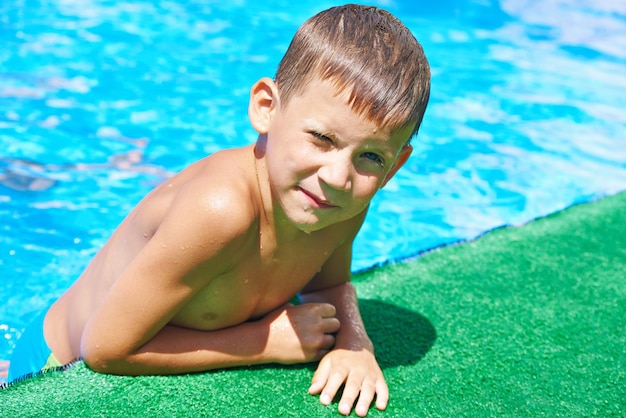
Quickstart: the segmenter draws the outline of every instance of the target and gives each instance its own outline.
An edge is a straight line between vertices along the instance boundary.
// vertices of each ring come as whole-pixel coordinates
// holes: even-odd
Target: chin
[[[291,222],[293,226],[299,230],[308,234],[314,232],[318,231],[328,226],[333,224],[333,222],[327,221],[320,219],[315,214],[309,213],[302,214],[298,214],[295,216],[288,216],[289,221]]]
[[[298,229],[308,234],[315,232],[322,229],[328,225],[319,221],[314,221],[307,219],[308,220],[292,221],[293,225]]]

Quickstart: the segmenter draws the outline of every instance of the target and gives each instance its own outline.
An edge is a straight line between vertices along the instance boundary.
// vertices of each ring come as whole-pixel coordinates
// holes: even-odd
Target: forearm
[[[373,353],[374,349],[373,345],[366,332],[359,309],[356,291],[353,285],[349,282],[326,289],[300,294],[301,303],[320,302],[330,303],[336,307],[336,316],[341,325],[340,329],[336,335],[336,339],[335,348],[354,350],[359,350],[364,348]]]
[[[94,370],[104,373],[130,375],[179,374],[256,364],[267,363],[273,361],[264,354],[269,330],[258,322],[248,322],[233,327],[212,331],[202,331],[167,325],[150,340],[134,352],[125,354],[108,352],[102,348],[84,349],[83,354],[86,363]]]

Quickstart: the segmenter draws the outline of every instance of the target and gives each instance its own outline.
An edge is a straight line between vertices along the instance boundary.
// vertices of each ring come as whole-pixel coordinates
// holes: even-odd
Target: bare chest
[[[261,317],[286,303],[298,293],[318,272],[331,253],[334,246],[331,242],[320,242],[316,241],[291,246],[280,251],[270,250],[259,247],[258,251],[247,255],[232,270],[213,279],[210,284],[195,295],[172,320],[171,324],[197,329],[212,330],[228,327]]]

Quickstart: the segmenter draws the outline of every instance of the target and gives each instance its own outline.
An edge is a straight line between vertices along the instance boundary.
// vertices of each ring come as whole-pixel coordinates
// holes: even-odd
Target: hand
[[[389,396],[389,391],[381,370],[376,361],[374,354],[370,351],[364,348],[358,351],[354,351],[342,349],[336,349],[326,355],[321,361],[313,377],[309,393],[315,394],[321,393],[320,400],[322,404],[329,405],[341,386],[345,383],[343,394],[340,400],[338,408],[339,412],[344,415],[349,415],[356,400],[358,399],[355,409],[356,414],[361,417],[366,416],[372,401],[376,395],[376,406],[380,411],[386,408]]]
[[[315,361],[323,357],[334,346],[335,340],[334,334],[339,330],[340,325],[339,320],[335,317],[336,311],[333,305],[326,303],[307,303],[297,306],[287,304],[270,313],[263,319],[269,323],[269,334],[265,352],[269,360],[285,364]]]

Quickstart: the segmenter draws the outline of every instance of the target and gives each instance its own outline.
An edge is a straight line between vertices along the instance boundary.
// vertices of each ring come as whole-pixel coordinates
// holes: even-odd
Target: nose
[[[347,191],[352,188],[352,164],[350,156],[340,152],[325,153],[325,161],[318,170],[318,178],[324,183],[335,190]]]

